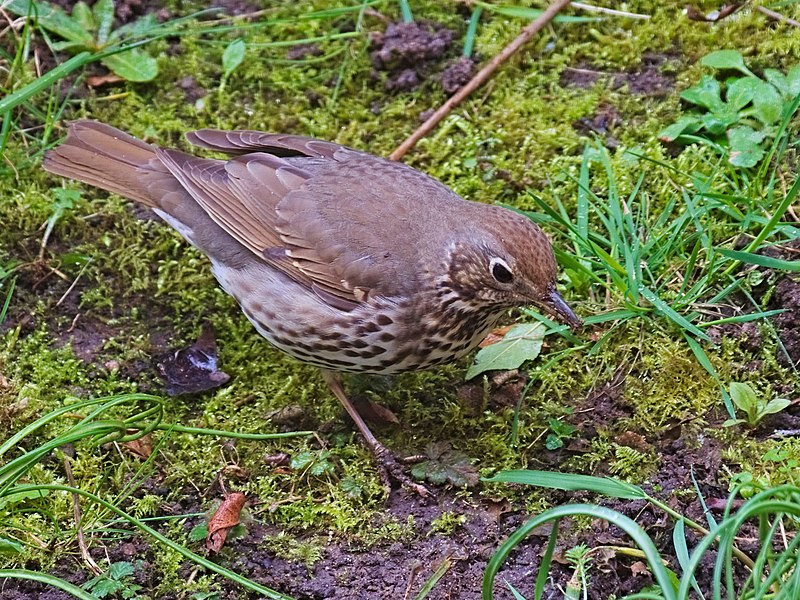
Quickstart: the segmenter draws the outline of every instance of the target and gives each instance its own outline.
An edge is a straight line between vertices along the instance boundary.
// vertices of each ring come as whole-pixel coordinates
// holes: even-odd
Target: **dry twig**
[[[771,10],[762,6],[757,6],[756,9],[763,14],[775,20],[783,22],[796,27],[800,27],[800,21],[795,20],[785,16],[777,12]]]
[[[90,553],[84,537],[82,526],[82,519],[79,501],[79,495],[72,492],[73,500],[73,510],[78,543],[81,555],[88,568],[97,576],[103,572],[94,560]],[[71,458],[65,454],[64,457],[64,468],[68,483],[73,488],[77,487],[70,465]]]

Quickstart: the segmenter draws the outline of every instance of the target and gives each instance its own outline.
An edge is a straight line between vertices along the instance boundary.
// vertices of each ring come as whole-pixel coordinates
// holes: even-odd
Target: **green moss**
[[[464,525],[468,519],[467,515],[445,511],[437,518],[432,521],[428,534],[430,536],[434,535],[449,536],[453,535],[455,531]]]

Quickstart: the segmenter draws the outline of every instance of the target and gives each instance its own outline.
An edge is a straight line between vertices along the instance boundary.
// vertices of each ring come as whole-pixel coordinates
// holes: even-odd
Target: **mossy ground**
[[[300,407],[296,429],[315,428],[330,450],[331,468],[319,475],[271,467],[263,458],[278,453],[322,452],[317,437],[236,443],[195,435],[157,432],[158,453],[140,474],[140,460],[124,452],[77,446],[72,468],[77,485],[113,498],[132,479],[141,489],[122,504],[142,517],[207,511],[218,494],[217,479],[257,500],[248,530],[262,532],[261,544],[233,541],[219,558],[299,597],[332,597],[301,582],[322,577],[315,566],[331,558],[325,548],[397,562],[396,580],[368,597],[389,597],[406,586],[413,550],[419,539],[452,537],[475,552],[477,536],[503,537],[525,512],[566,500],[567,496],[482,485],[468,492],[441,488],[438,502],[384,496],[373,463],[315,370],[280,354],[263,341],[213,279],[206,259],[163,224],[119,198],[49,176],[39,168],[40,149],[13,134],[0,167],[0,264],[21,263],[9,312],[0,330],[0,437],[6,438],[34,419],[75,399],[163,389],[152,362],[160,355],[191,343],[205,321],[215,328],[222,367],[231,377],[229,385],[204,395],[167,401],[164,422],[244,432],[276,431],[270,416],[289,405]],[[651,15],[648,21],[612,17],[595,23],[550,26],[411,152],[405,162],[438,178],[469,199],[532,208],[528,189],[545,198],[574,198],[583,147],[596,137],[609,146],[621,196],[629,193],[643,169],[651,172],[644,181],[653,206],[664,204],[675,185],[667,171],[622,155],[625,148],[687,172],[708,172],[715,159],[698,147],[673,158],[655,134],[680,114],[679,91],[697,81],[703,71],[697,60],[715,48],[737,48],[753,69],[786,68],[800,61],[800,34],[749,9],[717,24],[690,21],[673,5],[643,1],[626,4],[630,11]],[[503,391],[490,383],[463,383],[466,363],[388,380],[350,381],[352,387],[393,409],[401,425],[375,428],[381,440],[400,454],[423,453],[427,444],[445,439],[474,459],[482,474],[508,468],[547,468],[613,475],[639,483],[691,487],[690,479],[672,480],[665,474],[682,451],[690,462],[709,436],[726,457],[725,471],[700,475],[706,491],[724,495],[729,476],[744,472],[769,483],[797,480],[798,445],[785,444],[781,461],[763,459],[775,442],[718,428],[724,416],[719,386],[698,363],[679,331],[658,320],[637,320],[617,329],[597,353],[580,350],[543,372],[527,364],[538,379],[522,406],[517,444],[509,444],[515,407],[495,403]],[[286,63],[283,48],[258,48],[258,43],[309,38],[351,28],[354,15],[302,20],[298,16],[342,3],[306,1],[267,6],[263,18],[290,21],[247,32],[248,56],[220,91],[221,55],[230,34],[157,41],[147,49],[159,58],[160,76],[153,82],[87,90],[81,82],[63,117],[102,120],[159,145],[185,147],[182,132],[203,127],[255,129],[313,135],[385,156],[417,126],[419,114],[447,99],[434,79],[411,92],[387,94],[371,71],[368,36],[318,43],[322,53],[340,51],[327,61]],[[81,564],[72,532],[72,499],[55,493],[6,523],[29,550],[4,562],[49,570],[68,560]],[[706,349],[723,381],[745,378],[765,394],[797,395],[798,371],[776,360],[775,331],[760,325],[765,343],[757,350],[731,338]],[[181,577],[179,555],[136,542],[158,576],[146,579],[147,593],[160,598],[207,590],[238,594],[211,576]],[[519,31],[521,21],[486,12],[474,46],[483,60],[495,55]],[[438,586],[432,597],[476,597],[484,556],[467,556]],[[38,257],[43,225],[52,214],[52,187],[79,189],[82,197],[57,223],[40,262]],[[414,15],[450,26],[463,39],[467,9],[447,3],[412,3]],[[549,418],[574,423],[578,431],[560,451],[544,450]],[[584,316],[616,307],[570,288],[565,277],[566,297]],[[330,592],[338,597],[361,597],[361,574],[345,570]],[[31,481],[64,481],[60,460],[50,458],[25,476]],[[655,56],[659,91],[633,91],[631,83]],[[287,560],[278,568],[287,585],[255,564],[254,552]],[[434,569],[439,556],[428,547],[415,591]],[[206,96],[191,103],[180,85],[189,75]],[[569,82],[575,68],[600,74],[589,86]],[[42,443],[63,427],[57,420],[25,442]],[[187,528],[174,521],[164,529],[187,545]],[[718,193],[737,193],[736,182],[718,175]],[[485,516],[506,501],[514,519]],[[392,20],[397,18],[397,5],[385,2],[374,7]],[[382,20],[366,15],[365,30],[382,30]],[[606,115],[598,134],[580,125]],[[552,339],[545,352],[567,349],[567,341]],[[605,182],[597,176],[591,187],[602,198]],[[86,520],[107,518],[85,505]],[[119,541],[98,538],[91,545],[96,549]],[[518,565],[533,557],[533,545],[522,552]],[[509,578],[531,588],[513,568]],[[582,335],[600,337],[603,324]]]

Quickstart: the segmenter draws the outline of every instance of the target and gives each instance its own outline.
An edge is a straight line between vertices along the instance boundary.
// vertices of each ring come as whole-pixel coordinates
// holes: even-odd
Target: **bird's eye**
[[[490,262],[490,270],[493,277],[496,281],[502,284],[508,284],[512,282],[514,278],[510,268],[506,262],[499,258],[493,258]]]

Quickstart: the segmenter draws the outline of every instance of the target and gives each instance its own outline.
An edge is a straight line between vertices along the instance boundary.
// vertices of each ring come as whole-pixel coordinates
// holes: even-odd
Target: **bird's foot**
[[[411,491],[424,498],[436,496],[430,490],[423,485],[415,481],[407,474],[405,465],[387,448],[379,443],[370,448],[374,457],[378,467],[382,484],[386,490],[388,495],[391,491],[393,482],[399,483],[402,487]]]

